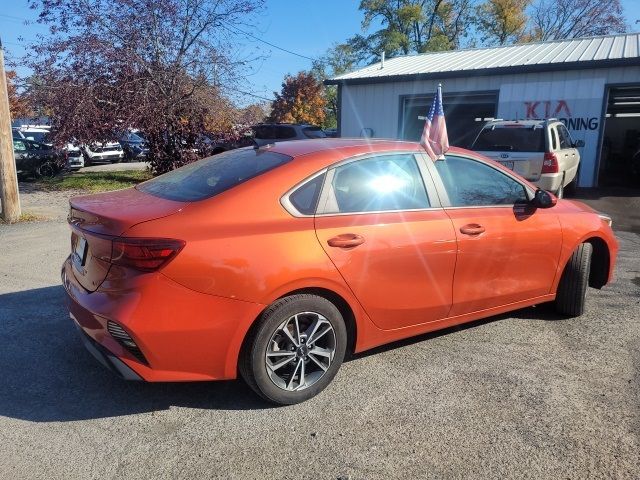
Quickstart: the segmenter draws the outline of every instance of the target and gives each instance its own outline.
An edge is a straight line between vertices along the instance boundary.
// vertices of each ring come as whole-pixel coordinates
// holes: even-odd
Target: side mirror
[[[535,207],[540,208],[550,208],[556,205],[558,199],[554,195],[547,191],[539,189],[535,193],[534,198],[532,202]]]
[[[574,148],[579,148],[584,147],[585,143],[584,140],[577,140],[573,145]]]

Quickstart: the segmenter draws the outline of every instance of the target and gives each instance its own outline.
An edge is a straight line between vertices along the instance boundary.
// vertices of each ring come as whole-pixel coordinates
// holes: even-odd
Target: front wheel
[[[588,286],[591,263],[592,247],[591,243],[583,243],[574,251],[565,268],[559,283],[555,302],[556,310],[560,313],[569,317],[576,317],[583,314],[586,301],[586,291]]]
[[[268,401],[282,405],[289,405],[304,401],[318,394],[331,382],[343,362],[347,343],[346,327],[340,311],[328,299],[308,294],[300,294],[283,298],[275,302],[263,313],[245,341],[239,364],[240,374],[251,388]]]

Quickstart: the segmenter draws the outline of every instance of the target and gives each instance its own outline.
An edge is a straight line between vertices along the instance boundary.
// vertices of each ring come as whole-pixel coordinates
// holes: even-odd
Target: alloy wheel
[[[288,318],[277,327],[267,346],[265,358],[267,372],[272,382],[281,389],[288,391],[299,391],[310,387],[323,377],[333,361],[336,349],[336,337],[333,327],[327,318],[317,312],[301,312]]]

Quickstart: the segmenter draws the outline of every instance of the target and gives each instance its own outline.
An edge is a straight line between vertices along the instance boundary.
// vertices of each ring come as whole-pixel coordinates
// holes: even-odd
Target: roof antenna
[[[382,69],[384,68],[385,56],[385,51],[382,51],[381,56],[380,69]]]
[[[252,137],[252,141],[254,145],[253,148],[256,150],[262,148],[262,147],[269,148],[275,145],[275,144],[276,143],[271,140],[267,139],[258,139],[254,137]]]

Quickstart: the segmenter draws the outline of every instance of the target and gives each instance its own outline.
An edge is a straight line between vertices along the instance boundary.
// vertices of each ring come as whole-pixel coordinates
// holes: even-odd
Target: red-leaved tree
[[[54,141],[61,144],[73,140],[80,143],[109,140],[125,129],[133,127],[141,129],[149,144],[151,165],[155,173],[162,173],[192,161],[200,150],[198,143],[208,128],[227,127],[229,123],[219,120],[229,116],[234,107],[225,98],[225,89],[242,79],[246,62],[236,58],[230,35],[234,25],[246,23],[264,0],[30,0],[30,6],[39,12],[38,22],[50,26],[50,35],[42,38],[29,49],[25,62],[33,71],[29,92],[36,104],[51,111]]]

